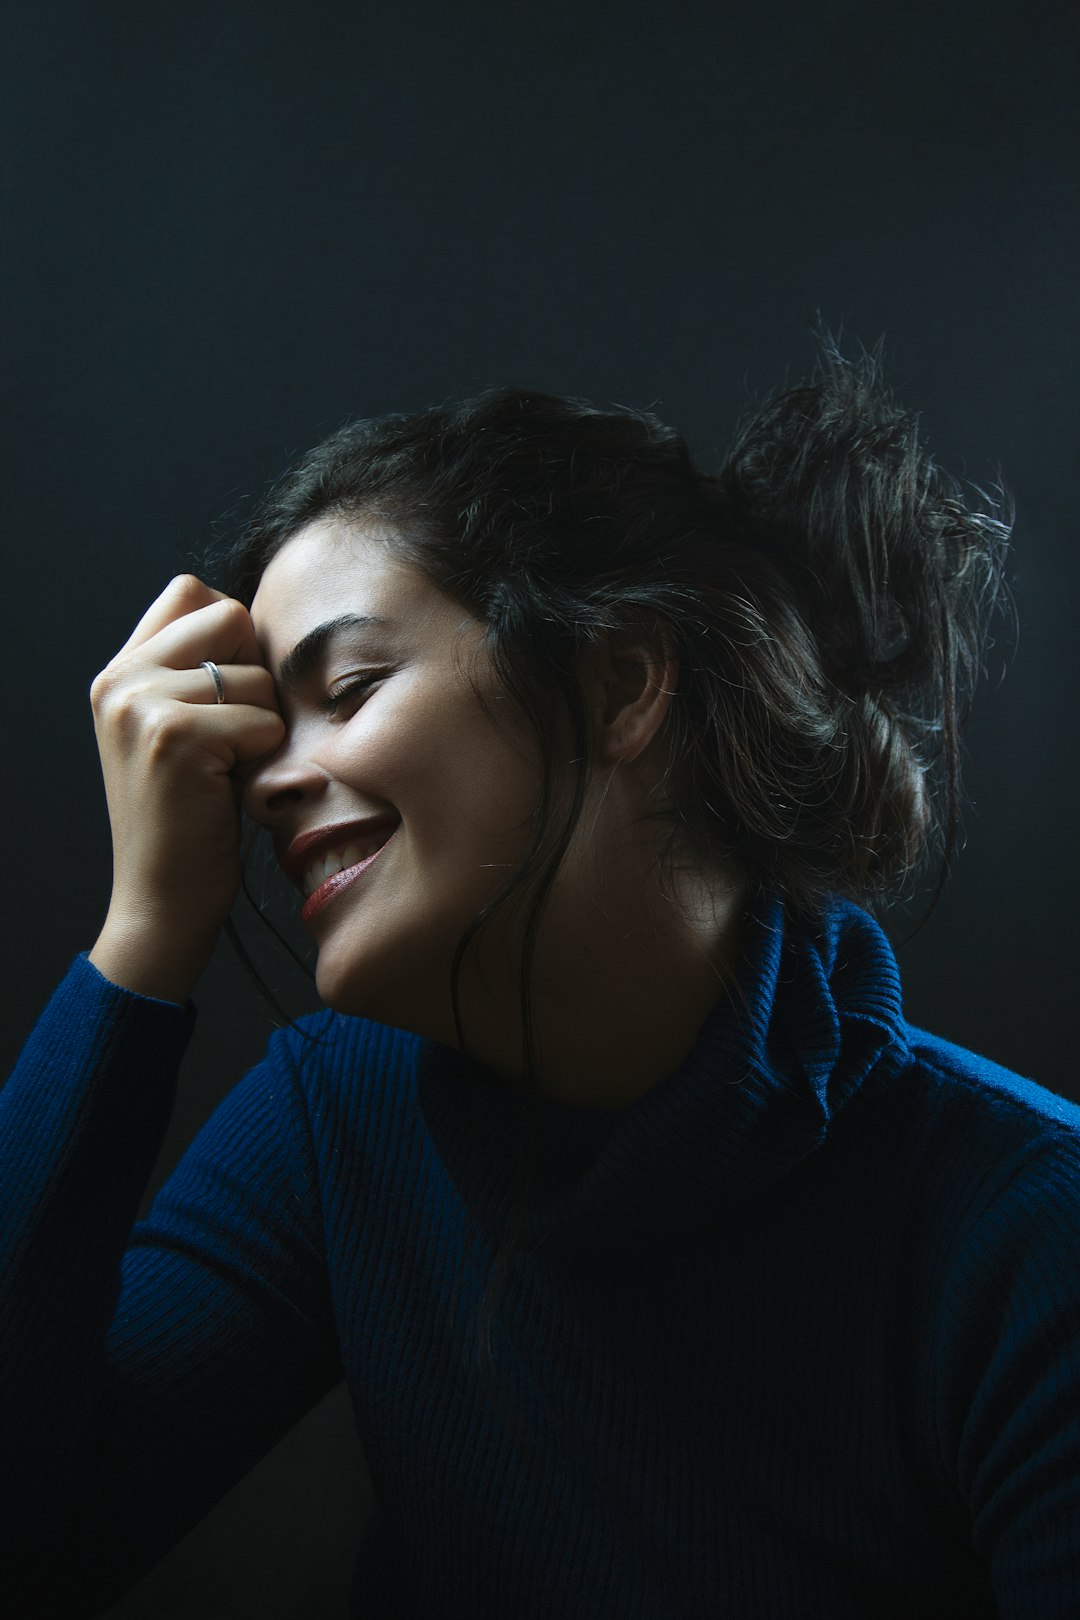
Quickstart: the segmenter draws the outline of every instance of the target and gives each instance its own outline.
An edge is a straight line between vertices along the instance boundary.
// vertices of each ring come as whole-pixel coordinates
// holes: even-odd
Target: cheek
[[[525,848],[531,835],[532,815],[541,795],[542,769],[535,747],[531,758],[520,742],[508,738],[488,719],[470,692],[466,699],[451,704],[444,701],[402,706],[399,715],[387,711],[370,737],[372,783],[382,782],[381,790],[410,824],[415,837],[429,847],[472,851],[478,861],[491,861]]]

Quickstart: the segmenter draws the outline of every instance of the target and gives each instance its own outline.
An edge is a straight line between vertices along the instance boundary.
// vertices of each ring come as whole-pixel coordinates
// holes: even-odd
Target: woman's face
[[[257,766],[244,787],[244,809],[272,831],[278,858],[305,892],[304,920],[318,947],[317,986],[321,999],[334,1008],[451,1041],[450,967],[460,935],[482,905],[498,891],[528,849],[543,769],[537,745],[512,723],[510,702],[494,682],[486,649],[471,659],[485,628],[412,566],[396,560],[377,527],[318,520],[292,538],[269,562],[250,609],[264,661],[274,676],[288,733],[280,749]],[[470,667],[499,724],[487,716],[468,682]],[[362,859],[392,831],[392,836],[368,866]]]

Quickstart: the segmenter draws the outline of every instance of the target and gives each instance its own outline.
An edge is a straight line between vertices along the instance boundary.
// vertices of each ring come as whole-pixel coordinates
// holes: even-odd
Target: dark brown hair
[[[678,433],[649,412],[506,386],[413,413],[350,421],[289,469],[262,502],[232,550],[226,588],[249,603],[265,566],[290,537],[315,519],[378,520],[393,550],[481,620],[494,671],[538,740],[546,766],[531,846],[521,867],[465,930],[454,958],[451,988],[459,1046],[468,1053],[457,988],[462,957],[480,928],[512,894],[529,901],[519,966],[526,1082],[536,1082],[529,974],[544,903],[580,815],[592,763],[585,705],[574,670],[578,653],[605,635],[626,631],[649,643],[672,637],[680,671],[667,719],[667,800],[648,813],[668,825],[660,875],[678,859],[707,872],[738,866],[754,896],[779,894],[793,917],[809,919],[837,893],[876,910],[904,894],[929,855],[941,858],[935,901],[946,879],[960,829],[960,735],[986,650],[992,610],[1005,595],[1002,563],[1012,523],[1011,503],[963,487],[937,465],[919,439],[918,418],[896,403],[882,381],[881,345],[850,362],[823,332],[812,378],[747,409],[719,469],[701,471]],[[491,1321],[526,1219],[533,1163],[526,1153],[520,1195],[480,1311],[478,1341],[491,1369]],[[554,744],[568,723],[573,744],[567,761]]]

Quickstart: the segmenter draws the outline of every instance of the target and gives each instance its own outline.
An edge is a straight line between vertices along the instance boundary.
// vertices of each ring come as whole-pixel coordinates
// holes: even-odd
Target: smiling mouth
[[[322,884],[335,875],[363,863],[383,847],[395,829],[383,829],[366,839],[356,839],[315,859],[304,872],[300,885],[305,898],[309,898]]]
[[[370,867],[395,835],[397,826],[364,840],[346,844],[341,849],[314,862],[304,876],[304,890],[306,895],[301,912],[301,922],[307,924]]]

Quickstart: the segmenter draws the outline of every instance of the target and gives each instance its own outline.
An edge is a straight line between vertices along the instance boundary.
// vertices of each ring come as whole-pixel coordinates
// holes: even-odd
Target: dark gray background
[[[744,400],[806,370],[817,312],[853,346],[885,335],[889,378],[946,466],[985,486],[1000,473],[1019,506],[1011,570],[1022,630],[1006,679],[985,686],[968,739],[966,845],[946,900],[901,956],[910,1018],[1078,1098],[1071,1023],[1077,956],[1075,645],[1078,352],[1077,76],[1074,7],[841,0],[822,5],[422,4],[107,2],[8,8],[1,93],[7,250],[3,262],[5,838],[9,899],[2,1034],[8,1061],[75,950],[91,946],[108,897],[110,844],[85,691],[152,598],[224,518],[227,529],[282,464],[352,414],[419,407],[490,382],[511,382],[649,407],[684,431],[703,462],[717,461]],[[337,1615],[370,1486],[340,1391],[318,1408],[114,1613],[115,1617]],[[269,1025],[225,950],[199,990],[200,1021],[153,1192],[203,1118],[261,1049]]]

